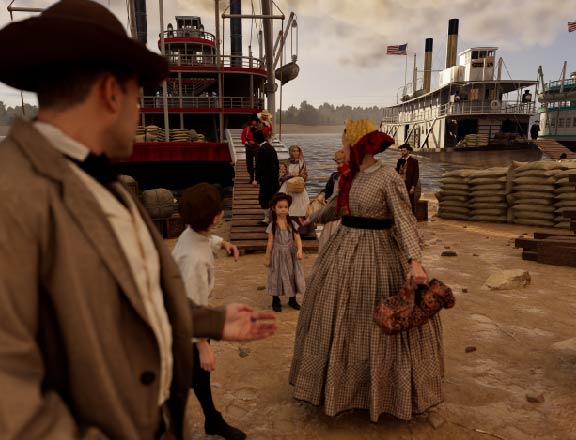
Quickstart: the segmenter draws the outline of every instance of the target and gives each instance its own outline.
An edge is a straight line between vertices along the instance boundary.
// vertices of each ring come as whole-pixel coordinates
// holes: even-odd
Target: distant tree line
[[[346,119],[372,119],[379,126],[383,113],[383,108],[375,106],[371,107],[354,107],[346,105],[335,106],[328,103],[324,103],[317,108],[303,100],[299,108],[292,105],[282,112],[282,123],[290,124],[313,125],[342,125]],[[276,120],[278,122],[279,113],[277,111]]]
[[[22,107],[20,106],[12,107],[8,107],[0,100],[0,126],[10,125],[14,118],[23,116]],[[36,106],[24,103],[24,115],[28,118],[34,117],[37,113],[38,109]]]

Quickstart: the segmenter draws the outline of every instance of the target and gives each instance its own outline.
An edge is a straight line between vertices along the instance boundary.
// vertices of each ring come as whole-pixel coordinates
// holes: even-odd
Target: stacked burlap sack
[[[470,220],[478,221],[497,222],[507,222],[508,218],[508,205],[506,200],[508,167],[495,167],[491,168],[472,172],[468,177],[468,183],[470,190]]]
[[[456,145],[459,147],[477,147],[484,146],[488,145],[489,141],[489,134],[469,134],[464,137],[465,138]]]
[[[554,227],[557,228],[570,229],[570,219],[563,217],[563,212],[566,210],[576,210],[576,183],[568,181],[571,175],[576,175],[576,161],[562,161],[563,165],[568,166],[573,166],[573,168],[566,169],[559,172],[554,176],[555,182],[555,204],[554,202],[555,223]]]
[[[189,130],[187,129],[170,129],[169,132],[169,137],[171,142],[191,142],[191,134]]]
[[[562,227],[562,225],[557,226],[561,217],[561,211],[556,212],[560,208],[571,206],[572,200],[576,206],[576,195],[572,196],[569,192],[563,189],[556,191],[567,181],[557,177],[565,170],[576,166],[576,161],[564,161],[560,162],[550,161],[538,161],[529,163],[513,162],[510,168],[508,178],[509,192],[508,201],[511,206],[509,223],[546,227]],[[560,185],[556,184],[560,181]]]
[[[439,202],[438,216],[445,219],[460,220],[469,220],[470,214],[470,189],[468,183],[468,176],[474,171],[470,170],[458,170],[445,173],[440,180],[440,191],[435,194]]]

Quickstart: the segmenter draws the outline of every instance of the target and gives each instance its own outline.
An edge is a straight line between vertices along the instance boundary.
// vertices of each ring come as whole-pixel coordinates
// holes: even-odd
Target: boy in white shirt
[[[223,248],[237,260],[239,256],[238,248],[218,236],[210,234],[210,228],[221,221],[223,214],[223,205],[220,193],[213,185],[202,183],[184,191],[181,201],[182,218],[187,226],[178,239],[172,254],[180,269],[188,296],[198,305],[207,305],[214,286],[214,253]],[[202,407],[205,417],[205,433],[211,435],[218,435],[230,440],[242,440],[247,437],[242,431],[227,424],[220,413],[216,409],[213,402],[210,386],[210,373],[215,367],[214,355],[208,340],[194,340],[194,363],[193,382],[194,392]]]

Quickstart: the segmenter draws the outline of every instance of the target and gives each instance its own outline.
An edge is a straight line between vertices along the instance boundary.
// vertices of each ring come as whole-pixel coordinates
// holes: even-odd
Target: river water
[[[335,171],[334,152],[341,148],[341,135],[337,133],[330,133],[326,134],[284,134],[281,142],[288,146],[296,143],[301,146],[307,165],[309,178],[306,184],[308,193],[312,197],[322,190],[331,173]],[[471,152],[459,153],[465,160],[460,157],[457,163],[443,162],[427,157],[416,156],[419,161],[420,175],[422,191],[437,191],[439,186],[439,180],[444,172],[466,168],[473,168],[480,169],[497,166],[508,166],[512,160],[535,160],[534,153],[517,151],[510,154],[505,151],[500,153],[490,152]],[[395,168],[397,160],[401,154],[396,150],[388,150],[375,157],[382,160],[388,165]]]

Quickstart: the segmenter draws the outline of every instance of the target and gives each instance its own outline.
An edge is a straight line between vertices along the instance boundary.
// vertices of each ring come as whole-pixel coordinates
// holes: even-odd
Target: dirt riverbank
[[[416,416],[410,423],[383,416],[378,424],[371,423],[364,411],[349,412],[334,418],[325,417],[319,408],[293,401],[291,388],[287,382],[298,312],[287,308],[277,315],[279,331],[277,335],[267,340],[245,344],[214,342],[217,368],[213,376],[213,390],[216,404],[228,421],[246,431],[249,439],[388,439],[446,439],[477,440],[576,439],[576,424],[573,415],[576,411],[576,339],[574,323],[576,308],[576,269],[541,265],[520,259],[521,250],[513,248],[513,238],[535,230],[527,226],[449,221],[434,218],[419,224],[425,239],[424,263],[431,276],[441,279],[452,287],[457,297],[456,308],[442,312],[444,331],[446,370],[444,385],[445,402],[432,410],[441,423],[435,430],[428,415]],[[238,263],[229,258],[218,258],[214,305],[243,301],[260,309],[270,309],[270,298],[264,294],[266,271],[262,254],[244,255]],[[531,274],[531,284],[522,290],[486,291],[483,286],[489,275],[505,269],[525,269]],[[189,423],[194,439],[211,438],[203,435],[203,417],[198,403],[192,398],[189,407]],[[304,269],[309,275],[317,255],[305,256]],[[544,402],[528,403],[526,393],[543,394]],[[439,256],[447,248],[459,254],[453,257]],[[475,347],[476,351],[466,352],[466,347]]]

